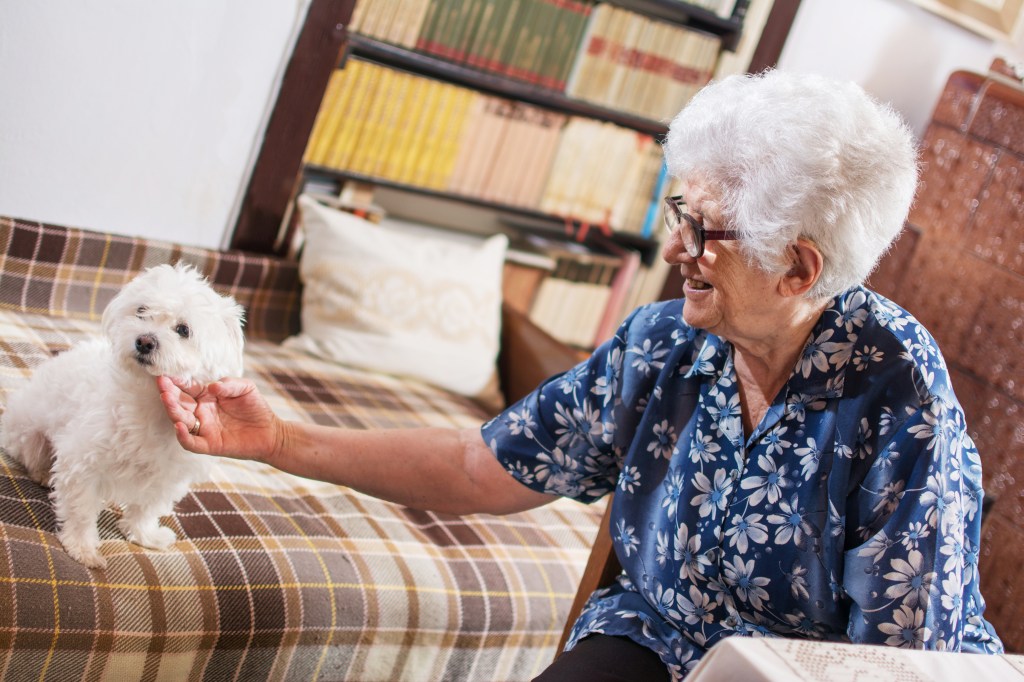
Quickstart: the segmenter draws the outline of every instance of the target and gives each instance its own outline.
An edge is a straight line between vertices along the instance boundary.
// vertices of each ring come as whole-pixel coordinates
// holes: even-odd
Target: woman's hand
[[[237,378],[229,378],[208,384],[184,384],[163,375],[156,380],[164,408],[175,428],[177,440],[185,449],[197,453],[219,455],[242,459],[270,460],[280,450],[285,425],[272,411],[251,381]]]

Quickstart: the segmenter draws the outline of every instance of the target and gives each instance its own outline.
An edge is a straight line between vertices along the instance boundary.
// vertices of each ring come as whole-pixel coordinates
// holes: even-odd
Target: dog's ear
[[[245,323],[245,308],[239,304],[230,296],[222,296],[223,313],[222,318],[227,328],[228,335],[237,351],[237,359],[238,363],[236,375],[240,376],[243,368],[243,356],[244,340],[243,327]]]
[[[124,315],[124,309],[126,305],[130,305],[127,293],[127,287],[123,287],[109,302],[103,311],[101,319],[101,330],[104,336],[110,337],[111,331],[111,327],[114,321],[120,318]]]

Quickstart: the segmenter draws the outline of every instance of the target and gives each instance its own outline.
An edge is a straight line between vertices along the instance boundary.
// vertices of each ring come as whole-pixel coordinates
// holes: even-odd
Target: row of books
[[[720,37],[676,25],[654,20],[612,5],[599,4],[593,12],[565,89],[567,95],[607,107],[626,111],[655,120],[670,120],[694,94],[712,78],[721,48]]]
[[[660,144],[650,136],[609,123],[566,115],[352,58],[345,69],[333,73],[306,150],[306,163],[398,183],[532,209],[616,231],[650,235],[650,204],[657,194],[662,155]]]
[[[612,245],[610,250],[600,251],[572,242],[567,243],[531,236],[523,259],[523,246],[513,244],[508,253],[504,273],[504,296],[506,303],[526,314],[537,325],[562,342],[586,350],[596,347],[612,336],[627,314],[635,307],[655,300],[660,297],[668,266],[660,259],[650,265],[643,264],[639,253],[630,249],[616,248]],[[537,252],[546,255],[547,263],[537,263]]]
[[[655,120],[669,120],[713,74],[721,46],[721,38],[684,26],[652,19],[615,5],[579,0],[359,0],[350,29],[364,35],[434,55],[475,68],[501,74],[617,110],[624,110]],[[714,11],[731,11],[735,0],[706,0],[701,5],[715,5]]]

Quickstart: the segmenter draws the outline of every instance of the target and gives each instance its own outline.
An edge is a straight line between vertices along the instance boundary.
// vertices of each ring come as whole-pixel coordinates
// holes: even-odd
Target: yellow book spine
[[[394,164],[388,160],[392,152],[403,112],[406,106],[410,84],[415,76],[402,72],[395,72],[391,89],[386,99],[384,111],[376,142],[373,147],[372,159],[367,169],[367,174],[377,177],[392,178]]]
[[[345,168],[361,126],[364,110],[369,101],[372,88],[372,66],[363,62],[350,59],[345,70],[351,70],[352,85],[350,97],[345,100],[339,100],[336,108],[339,119],[338,127],[325,159],[325,165],[338,169]]]
[[[369,169],[374,151],[374,145],[380,144],[380,134],[382,117],[395,79],[396,72],[389,68],[379,68],[375,77],[370,80],[376,81],[376,86],[370,96],[370,103],[366,110],[365,120],[354,146],[351,157],[346,165],[346,169],[356,173],[368,174]]]
[[[448,118],[456,95],[457,87],[447,84],[440,84],[441,91],[436,105],[431,124],[425,135],[426,139],[423,149],[417,160],[416,167],[412,183],[418,186],[426,186],[432,177],[431,167],[436,161],[440,141],[439,137]]]
[[[307,154],[307,162],[318,165],[325,165],[339,128],[344,118],[344,110],[345,104],[351,96],[355,75],[347,69],[334,71],[330,79],[327,92],[319,110]]]
[[[421,78],[420,83],[422,100],[418,110],[417,119],[414,129],[410,133],[409,140],[401,161],[401,167],[397,174],[396,181],[408,184],[415,184],[416,175],[427,144],[427,136],[438,113],[438,105],[444,86],[436,80]]]
[[[344,77],[341,71],[335,71],[331,75],[315,119],[313,127],[308,140],[303,159],[307,163],[319,163],[325,143],[324,136],[324,129],[326,125],[326,121],[329,116]]]
[[[412,131],[415,127],[421,109],[424,86],[423,79],[409,74],[405,80],[402,98],[402,104],[390,129],[387,148],[383,152],[382,165],[378,172],[381,177],[396,181],[400,179],[411,138]]]
[[[464,88],[457,88],[453,102],[448,118],[440,132],[441,137],[428,182],[429,187],[437,189],[446,189],[453,170],[458,150],[458,144],[465,126],[469,107],[473,100],[474,92]]]

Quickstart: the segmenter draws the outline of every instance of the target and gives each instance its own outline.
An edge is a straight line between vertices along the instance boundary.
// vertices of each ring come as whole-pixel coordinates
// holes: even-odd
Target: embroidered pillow
[[[299,268],[303,283],[301,333],[285,341],[286,345],[342,364],[420,380],[471,397],[493,399],[501,318],[501,278],[508,238],[501,234],[483,240],[414,225],[377,225],[346,212],[324,206],[309,196],[298,198],[305,240]]]

